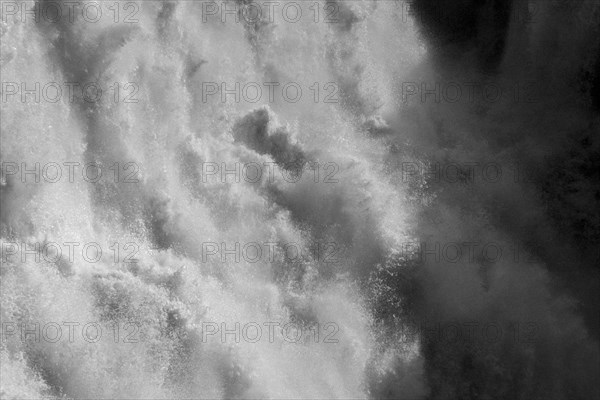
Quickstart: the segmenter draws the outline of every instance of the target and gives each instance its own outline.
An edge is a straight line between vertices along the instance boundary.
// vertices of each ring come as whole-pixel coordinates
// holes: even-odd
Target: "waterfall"
[[[591,398],[597,393],[598,347],[593,294],[598,286],[593,252],[598,214],[585,208],[594,202],[592,180],[576,169],[578,159],[592,160],[598,146],[582,145],[598,127],[598,115],[588,103],[590,89],[576,79],[595,66],[589,43],[598,48],[598,29],[584,16],[600,12],[596,2],[584,0],[569,8],[573,20],[540,1],[513,0],[505,26],[490,25],[484,17],[497,11],[489,0],[479,13],[479,38],[457,47],[431,39],[427,8],[404,0],[356,1],[182,1],[53,2],[3,1],[0,31],[2,172],[0,184],[1,286],[0,398],[115,398],[148,399],[201,398],[285,399],[368,398],[422,399],[431,398]],[[491,84],[511,93],[491,102],[480,87]],[[491,55],[485,44],[499,36],[500,55]],[[520,179],[521,167],[534,176],[532,181]],[[576,222],[590,211],[590,225]],[[534,21],[521,18],[532,8]]]

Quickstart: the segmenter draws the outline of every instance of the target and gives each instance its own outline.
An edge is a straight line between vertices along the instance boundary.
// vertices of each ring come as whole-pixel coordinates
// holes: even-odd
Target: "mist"
[[[0,397],[8,399],[172,399],[176,398],[299,399],[590,399],[599,397],[598,301],[600,76],[600,6],[596,0],[476,0],[278,1],[151,1],[129,2],[2,1],[0,48],[1,93],[0,268]]]

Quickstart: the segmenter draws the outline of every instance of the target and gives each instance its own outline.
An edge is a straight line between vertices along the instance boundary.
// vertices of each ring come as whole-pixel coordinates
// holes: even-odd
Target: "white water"
[[[486,139],[473,139],[489,122],[474,121],[460,105],[437,111],[450,116],[454,136],[467,138],[462,149],[434,148],[434,129],[426,106],[402,104],[398,82],[435,76],[426,49],[402,3],[353,1],[342,8],[357,17],[348,31],[337,24],[315,23],[311,3],[304,3],[301,22],[289,23],[276,11],[275,22],[256,25],[203,19],[201,2],[139,2],[138,24],[116,23],[109,16],[91,24],[78,15],[75,21],[62,24],[2,21],[2,82],[99,82],[103,90],[116,82],[137,84],[139,103],[115,103],[107,93],[93,106],[82,101],[49,103],[10,101],[2,104],[2,161],[33,163],[93,162],[106,167],[133,161],[139,168],[139,183],[104,181],[94,184],[80,179],[38,184],[7,180],[2,185],[2,239],[15,242],[99,243],[104,253],[101,262],[36,262],[13,257],[2,264],[2,321],[25,323],[101,322],[104,334],[98,343],[87,343],[79,337],[72,342],[24,341],[15,334],[1,344],[1,394],[3,398],[71,397],[78,398],[359,398],[387,394],[406,399],[422,398],[429,393],[419,339],[388,334],[373,314],[371,292],[364,288],[377,265],[396,258],[403,244],[431,234],[440,241],[484,237],[497,241],[509,240],[483,217],[463,217],[456,208],[464,198],[435,205],[444,222],[434,226],[419,220],[421,208],[433,199],[406,185],[389,169],[390,143],[403,143],[403,158],[430,152],[432,158],[473,159],[473,154],[488,154]],[[556,380],[568,354],[588,354],[589,363],[576,366],[583,377],[566,377],[583,393],[589,393],[597,349],[566,299],[551,296],[543,264],[523,266],[506,261],[494,266],[491,291],[482,290],[480,273],[472,266],[425,265],[431,284],[427,302],[449,319],[536,321],[544,333],[541,350],[515,346],[527,372],[539,367],[535,352],[554,348],[557,356],[543,381]],[[314,182],[308,173],[296,184],[284,180],[230,183],[201,180],[201,163],[279,162],[275,146],[309,160],[339,165],[338,183]],[[218,334],[202,341],[202,323],[228,324],[289,322],[339,325],[335,343],[290,343],[277,334],[273,342],[223,341]],[[280,258],[252,263],[203,259],[202,243],[296,243],[308,248],[314,243],[335,242],[342,250],[335,264],[308,255],[299,263]],[[299,103],[263,98],[256,103],[210,96],[203,102],[201,82],[246,82],[297,82],[305,92]],[[314,102],[309,86],[335,81],[352,99],[341,103]],[[111,324],[138,323],[143,340],[136,343],[114,343]],[[115,263],[109,247],[114,243],[139,245],[136,264]],[[499,193],[510,199],[517,188],[510,185],[493,189],[477,187],[472,201],[484,205]],[[365,121],[384,118],[395,131],[394,141],[368,135]],[[562,386],[537,390],[538,380],[525,376],[523,386],[536,393],[571,393]],[[271,136],[283,131],[285,139],[264,139],[252,131],[265,126]],[[503,349],[494,348],[486,366],[502,360]],[[528,198],[515,205],[535,210]],[[395,319],[390,329],[397,329],[403,321]]]

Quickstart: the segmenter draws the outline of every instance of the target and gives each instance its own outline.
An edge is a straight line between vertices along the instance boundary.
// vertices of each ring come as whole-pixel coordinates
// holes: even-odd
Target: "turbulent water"
[[[598,177],[599,3],[592,1],[455,1],[436,11],[432,1],[391,1],[239,2],[162,1],[76,3],[2,2],[0,61],[2,86],[0,219],[2,240],[1,293],[0,397],[5,398],[206,398],[589,399],[598,397],[597,247],[600,236]],[[480,88],[491,83],[505,91],[498,98]]]

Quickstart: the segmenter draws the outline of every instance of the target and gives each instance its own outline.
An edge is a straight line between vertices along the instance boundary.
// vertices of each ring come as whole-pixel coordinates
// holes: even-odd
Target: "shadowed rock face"
[[[499,189],[487,184],[466,186],[431,183],[437,198],[427,212],[437,209],[442,215],[451,208],[456,221],[428,225],[425,212],[420,219],[425,233],[441,238],[445,229],[451,237],[467,235],[469,222],[485,215],[484,234],[494,231],[519,243],[539,260],[546,282],[541,285],[527,284],[522,296],[511,295],[529,277],[527,270],[532,264],[515,266],[511,273],[522,276],[513,282],[505,281],[497,266],[478,265],[483,298],[504,297],[503,301],[494,303],[476,318],[481,323],[502,322],[507,330],[513,326],[514,311],[523,312],[538,287],[546,287],[542,302],[557,323],[551,327],[540,324],[534,340],[504,340],[487,347],[477,339],[446,343],[438,337],[421,336],[431,399],[587,398],[599,393],[594,378],[575,366],[589,357],[598,357],[597,339],[600,331],[598,316],[598,247],[600,243],[600,187],[597,172],[599,141],[600,79],[599,3],[595,1],[491,0],[411,0],[411,9],[427,47],[430,71],[414,73],[420,79],[429,79],[428,83],[480,81],[517,84],[533,81],[538,89],[534,100],[460,104],[448,102],[418,102],[405,114],[412,116],[423,113],[422,121],[439,121],[431,130],[431,139],[424,139],[422,157],[436,163],[505,159],[504,172],[512,162],[529,171],[527,180]],[[459,302],[463,292],[459,287],[466,283],[467,267],[456,276],[451,272],[455,265],[423,262],[420,275],[414,278],[419,290],[410,298],[412,311],[418,321],[435,332],[436,324],[468,323],[474,314],[464,314],[465,308],[474,310],[483,303],[478,300]],[[574,337],[592,337],[587,347],[579,352],[572,347],[565,351],[556,349]],[[500,311],[504,306],[518,298],[510,312]],[[529,320],[546,312],[530,309]],[[397,284],[398,292],[405,292],[402,282]],[[392,133],[384,137],[394,137],[395,128],[392,122]],[[397,139],[397,148],[404,148],[401,140]]]
[[[493,70],[500,62],[505,49],[506,39],[513,0],[458,0],[454,1],[424,0],[414,0],[411,4],[411,9],[420,23],[424,36],[435,46],[441,49],[443,55],[450,57],[460,57],[465,53],[474,51],[477,62],[483,70]]]
[[[591,95],[594,107],[599,114],[600,112],[600,54],[596,59],[596,61],[593,72],[593,76],[590,77],[591,85]]]

